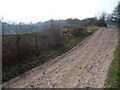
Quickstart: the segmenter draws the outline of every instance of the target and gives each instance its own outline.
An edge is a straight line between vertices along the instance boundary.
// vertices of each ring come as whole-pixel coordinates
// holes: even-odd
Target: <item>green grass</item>
[[[95,30],[103,28],[103,27],[91,26],[89,27],[87,27],[87,32],[89,33],[93,33]]]
[[[7,68],[3,68],[3,74],[2,72],[3,79],[7,79],[5,78],[10,77],[14,74],[17,73],[21,73],[25,71],[26,69],[27,68],[33,65],[34,63],[34,65],[41,62],[42,61],[49,59],[54,56],[58,54],[62,53],[66,50],[70,48],[76,44],[81,41],[89,35],[91,34],[96,30],[102,28],[100,27],[88,27],[85,33],[82,34],[76,37],[74,36],[70,39],[64,40],[63,45],[60,46],[51,50],[47,51],[44,52],[39,55],[34,57],[30,59],[24,60],[20,63],[15,66],[12,65],[11,67],[11,65],[6,67]]]
[[[113,25],[107,25],[107,27],[112,28],[119,28],[117,26]]]
[[[120,61],[120,46],[118,46],[115,51],[114,56],[114,58],[109,69],[108,76],[106,80],[106,85],[105,83],[106,88],[118,88],[119,87],[120,89],[120,78],[119,80],[120,76],[120,67],[119,69]]]

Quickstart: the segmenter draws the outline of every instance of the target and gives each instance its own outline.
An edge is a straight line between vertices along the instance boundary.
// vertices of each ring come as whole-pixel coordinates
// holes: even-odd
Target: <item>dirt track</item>
[[[118,33],[117,29],[113,29],[107,28],[106,29],[102,29],[98,30],[82,42],[78,44],[78,45],[67,52],[46,63],[31,70],[3,84],[3,87],[14,88],[82,88],[89,87],[96,88],[100,88],[104,87],[104,83],[106,78],[108,69],[111,62],[113,58],[115,48],[117,44],[118,38],[117,40],[118,36],[117,33]]]

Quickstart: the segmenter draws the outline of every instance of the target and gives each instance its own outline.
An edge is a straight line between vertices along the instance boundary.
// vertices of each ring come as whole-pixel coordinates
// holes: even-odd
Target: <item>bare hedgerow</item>
[[[57,24],[53,22],[52,21],[48,27],[47,25],[45,29],[40,32],[36,32],[23,34],[4,34],[3,37],[3,63],[4,65],[10,62],[11,64],[11,61],[16,62],[21,62],[26,59],[29,58],[33,57],[37,55],[40,55],[42,52],[50,50],[59,46],[63,43],[62,41],[62,37],[60,29],[58,24]]]

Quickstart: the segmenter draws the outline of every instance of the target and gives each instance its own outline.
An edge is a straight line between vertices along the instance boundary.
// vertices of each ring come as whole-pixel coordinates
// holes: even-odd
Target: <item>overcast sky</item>
[[[89,17],[93,17],[98,13],[104,11],[108,12],[106,13],[111,13],[114,9],[114,8],[117,4],[119,0],[0,0],[0,18],[2,17],[5,19],[3,20],[18,22],[22,21],[27,23],[33,21],[31,22],[45,21],[51,19],[61,19],[74,18],[83,19]]]

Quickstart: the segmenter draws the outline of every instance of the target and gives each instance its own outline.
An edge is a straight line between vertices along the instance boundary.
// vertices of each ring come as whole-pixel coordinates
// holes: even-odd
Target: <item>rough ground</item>
[[[75,47],[60,56],[56,57],[56,58],[49,61],[43,65],[37,67],[9,81],[3,84],[3,87],[12,88],[74,88],[82,88],[89,87],[96,88],[100,88],[104,87],[104,83],[106,78],[108,69],[111,62],[114,56],[114,51],[117,44],[118,39],[117,41],[118,36],[117,33],[118,33],[117,29],[105,28],[104,29],[100,29],[95,32],[90,36],[80,43]]]

